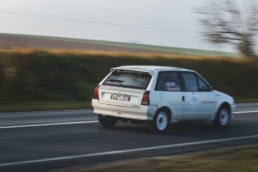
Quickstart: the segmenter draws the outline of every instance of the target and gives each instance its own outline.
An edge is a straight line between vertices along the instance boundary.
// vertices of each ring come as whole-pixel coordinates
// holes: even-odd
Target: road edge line
[[[196,145],[201,144],[205,144],[221,142],[232,141],[244,139],[247,139],[258,138],[258,135],[250,135],[252,136],[234,137],[235,138],[219,139],[213,140],[199,141],[186,143],[182,143],[169,145],[156,146],[150,147],[137,148],[131,149],[122,150],[112,151],[103,152],[95,153],[83,154],[79,155],[67,156],[51,158],[47,158],[34,160],[21,161],[5,163],[0,164],[0,167],[13,166],[17,165],[21,165],[37,163],[41,163],[53,161],[57,161],[73,159],[83,158],[100,156],[109,155],[119,154],[136,152],[153,150],[169,148],[173,148],[178,147]]]
[[[4,126],[0,127],[0,129],[7,129],[22,128],[37,127],[51,126],[66,125],[82,124],[95,123],[99,122],[97,121],[80,121],[78,122],[71,122],[57,123],[41,124],[37,124],[25,125],[9,126]]]

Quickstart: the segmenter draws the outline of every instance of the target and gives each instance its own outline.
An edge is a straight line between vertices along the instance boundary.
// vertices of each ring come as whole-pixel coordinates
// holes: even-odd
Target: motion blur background
[[[250,103],[258,101],[258,52],[257,45],[258,23],[258,2],[253,0],[68,0],[0,0],[0,142],[0,171],[47,171],[51,170],[70,171],[76,166],[75,171],[91,171],[87,168],[77,169],[79,165],[96,167],[95,171],[204,171],[257,171],[258,147],[246,147],[248,145],[258,143],[258,103]],[[209,123],[182,123],[172,124],[166,133],[158,135],[150,133],[146,125],[135,125],[119,123],[112,129],[102,127],[92,109],[91,102],[94,88],[109,73],[110,68],[123,65],[155,65],[180,67],[196,70],[217,90],[233,96],[237,103],[248,102],[244,104],[237,104],[237,110],[229,128],[220,130]],[[185,154],[213,150],[227,147],[227,150],[189,156]],[[245,147],[233,149],[232,146],[245,145]],[[182,155],[173,158],[169,155]],[[21,112],[19,113],[1,113],[3,112]],[[109,161],[112,166],[105,166]],[[138,160],[147,157],[151,159]],[[123,163],[111,164],[118,161]],[[62,109],[76,109],[64,111]]]
[[[75,1],[67,0],[26,0],[20,1],[14,0],[0,1],[0,96],[0,111],[15,111],[61,109],[84,108],[91,108],[90,102],[95,87],[103,77],[107,75],[111,67],[123,65],[156,65],[182,67],[196,70],[206,78],[215,89],[230,94],[239,102],[249,102],[258,100],[258,93],[256,89],[258,82],[258,63],[257,58],[247,58],[241,55],[235,47],[228,44],[216,45],[205,42],[202,36],[202,28],[199,22],[200,16],[194,11],[198,8],[208,4],[206,0],[185,0],[177,1],[165,0],[159,1],[135,0],[127,1],[113,0],[105,1],[101,0],[87,1],[79,0]],[[239,0],[234,2],[242,9],[246,7],[250,1]],[[255,35],[253,43],[257,39]],[[256,51],[256,45],[253,50]]]
[[[200,30],[197,22],[198,14],[194,13],[194,8],[198,7],[206,3],[206,0],[185,0],[177,1],[163,0],[159,1],[137,0],[132,0],[128,1],[122,0],[110,0],[106,1],[100,0],[89,1],[79,0],[74,1],[70,0],[36,0],[38,1],[28,0],[20,1],[14,0],[0,1],[0,19],[1,25],[0,32],[5,33],[13,33],[73,38],[96,40],[102,40],[157,45],[173,47],[179,47],[199,49],[204,49],[230,51],[228,47],[223,46],[215,47],[202,42],[199,36]],[[239,3],[243,3],[245,0],[240,0]]]

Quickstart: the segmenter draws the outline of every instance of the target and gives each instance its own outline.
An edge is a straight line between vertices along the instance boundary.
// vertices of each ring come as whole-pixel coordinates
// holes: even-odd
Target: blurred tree
[[[215,1],[217,2],[212,1],[207,5],[196,9],[196,11],[201,17],[199,21],[202,28],[202,35],[205,39],[207,41],[214,44],[227,44],[235,46],[244,56],[249,57],[255,57],[254,47],[255,37],[258,32],[258,8],[256,4],[252,0],[252,2],[245,1],[244,6],[240,6],[235,0],[226,0],[222,1]]]

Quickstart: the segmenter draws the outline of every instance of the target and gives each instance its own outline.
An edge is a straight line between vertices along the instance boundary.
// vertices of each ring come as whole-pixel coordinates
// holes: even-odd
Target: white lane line
[[[71,122],[57,123],[41,124],[24,125],[10,126],[4,126],[0,127],[0,129],[8,129],[19,128],[34,127],[39,127],[50,126],[65,125],[81,124],[93,123],[97,123],[99,121],[81,121],[79,122]],[[244,111],[234,112],[234,114],[238,114],[251,113],[258,113],[258,109],[257,111]]]
[[[251,113],[258,113],[258,110],[254,111],[243,111],[235,112],[233,113],[238,114]]]
[[[10,166],[21,165],[36,163],[41,163],[53,161],[68,160],[80,158],[95,157],[97,156],[112,155],[120,154],[137,152],[144,151],[156,150],[160,149],[171,148],[186,146],[189,146],[203,144],[216,143],[220,142],[233,141],[239,140],[246,139],[258,138],[258,135],[251,135],[253,136],[234,137],[236,138],[220,139],[213,140],[201,141],[194,142],[175,144],[165,145],[159,146],[147,147],[131,149],[121,150],[115,151],[111,151],[95,153],[85,154],[70,156],[57,157],[53,158],[49,158],[33,160],[22,161],[5,163],[0,164],[0,167]]]
[[[81,124],[96,123],[99,121],[81,121],[79,122],[71,122],[57,123],[41,124],[24,125],[12,126],[6,126],[0,127],[0,129],[6,129],[19,128],[34,127],[39,127],[50,126],[65,125]]]

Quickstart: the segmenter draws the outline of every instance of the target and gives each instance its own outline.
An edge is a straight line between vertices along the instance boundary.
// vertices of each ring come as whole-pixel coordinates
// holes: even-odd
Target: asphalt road
[[[233,146],[239,145],[254,144],[258,143],[258,103],[252,103],[248,104],[238,104],[235,116],[229,128],[225,129],[219,129],[210,124],[204,123],[188,123],[172,124],[166,134],[153,134],[149,132],[147,125],[139,125],[125,124],[120,122],[112,129],[108,129],[104,128],[98,124],[96,115],[92,113],[92,110],[78,110],[35,112],[13,113],[4,113],[0,114],[0,171],[40,171],[57,169],[80,165],[91,165],[114,161],[121,161],[138,158],[154,156],[173,155]]]

